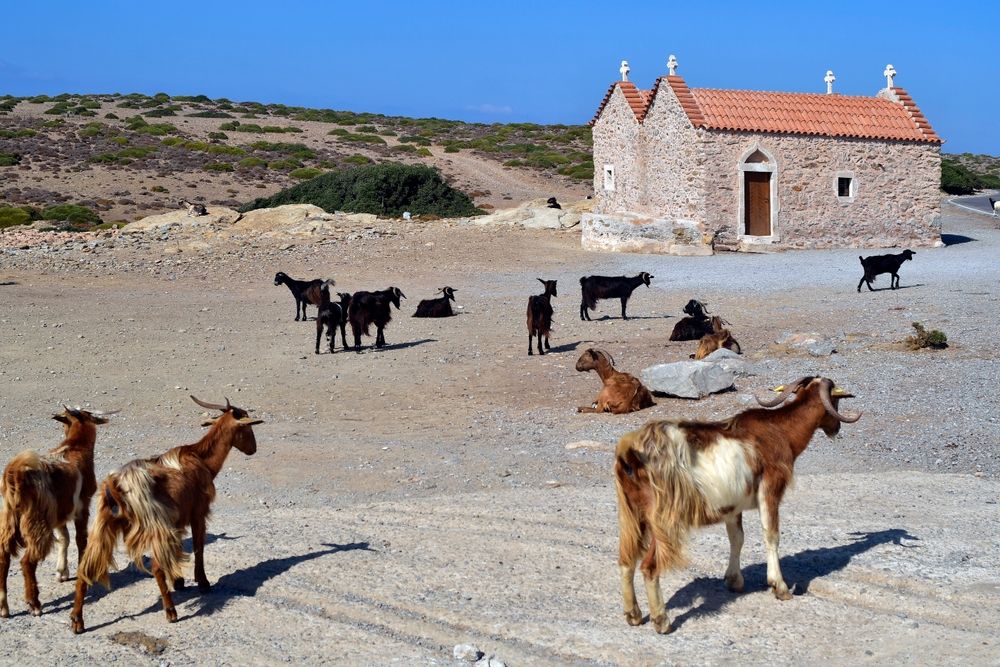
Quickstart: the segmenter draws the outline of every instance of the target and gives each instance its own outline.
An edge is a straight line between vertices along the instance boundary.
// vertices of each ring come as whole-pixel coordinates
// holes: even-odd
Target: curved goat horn
[[[795,392],[805,383],[813,378],[809,376],[805,376],[797,380],[793,383],[785,386],[780,393],[775,399],[763,400],[759,397],[755,397],[757,401],[761,406],[770,408],[782,404],[789,396]]]
[[[208,403],[201,400],[190,394],[190,398],[198,405],[207,409],[214,409],[219,410],[225,412],[232,408],[227,397],[226,401],[227,401],[226,405]]]
[[[91,414],[97,416],[102,417],[111,416],[120,413],[121,411],[119,408],[114,410],[106,411],[101,411],[95,410],[91,411]]]
[[[846,416],[839,413],[834,406],[831,397],[830,392],[834,381],[824,378],[821,383],[820,390],[820,398],[826,410],[832,415],[842,422],[847,423],[852,423],[856,422],[861,418],[862,414],[858,413],[854,415]]]

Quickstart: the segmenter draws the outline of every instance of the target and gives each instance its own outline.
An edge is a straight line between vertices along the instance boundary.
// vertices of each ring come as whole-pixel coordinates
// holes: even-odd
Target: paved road
[[[987,213],[991,213],[991,206],[988,199],[1000,200],[1000,192],[994,191],[979,195],[956,197],[952,198],[950,201],[955,204],[965,208]]]

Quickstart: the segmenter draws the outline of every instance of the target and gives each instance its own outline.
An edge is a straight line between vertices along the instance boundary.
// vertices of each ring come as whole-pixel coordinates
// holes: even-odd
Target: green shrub
[[[68,204],[61,204],[48,207],[41,212],[40,219],[44,220],[59,221],[64,221],[80,225],[96,225],[102,222],[101,218],[92,210],[84,206]]]
[[[44,122],[42,126],[46,128],[52,128],[61,127],[65,125],[65,121],[62,119],[53,119]]]
[[[285,170],[285,171],[297,169],[303,167],[302,162],[293,158],[285,158],[285,159],[273,161],[267,164],[268,168],[274,170]]]
[[[7,206],[0,206],[0,229],[4,229],[8,227],[19,225],[29,224],[33,219],[31,213],[24,208]]]
[[[14,166],[19,164],[21,160],[21,156],[17,154],[5,153],[0,153],[0,167]]]
[[[88,161],[93,163],[108,164],[116,164],[123,161],[114,153],[105,152],[89,157]]]
[[[111,137],[110,141],[118,145],[126,145],[130,142],[127,137],[119,136]]]
[[[1000,176],[988,173],[975,173],[957,161],[951,158],[942,158],[941,165],[941,189],[949,194],[960,195],[973,194],[976,190],[1000,189]]]
[[[417,153],[417,147],[411,144],[400,144],[393,147],[394,151],[406,153]]]
[[[212,140],[228,140],[228,136],[224,132],[216,131],[212,131],[208,133],[208,138]]]
[[[145,158],[157,151],[157,147],[153,146],[134,146],[123,149],[116,154],[120,158]]]
[[[460,152],[460,150],[457,146],[453,145],[446,145],[444,149],[445,154],[446,153],[455,153]]]
[[[169,191],[166,187],[159,185],[155,185],[150,188],[151,192],[162,193],[168,193]]]
[[[12,130],[0,129],[0,138],[6,138],[4,139],[31,137],[37,135],[37,131],[27,128],[23,128],[16,130]]]
[[[424,147],[420,147],[417,151],[418,155],[426,157],[432,157],[433,155],[429,148]]]
[[[203,168],[207,171],[222,172],[231,172],[235,170],[234,166],[232,164],[224,162],[214,162],[206,164]]]
[[[267,167],[267,161],[257,157],[247,157],[240,161],[237,165],[241,168],[246,168]]]
[[[172,109],[168,108],[164,108],[160,109],[156,109],[149,111],[143,113],[147,117],[154,117],[177,116],[176,112]]]
[[[173,146],[180,145],[185,143],[185,139],[181,137],[166,137],[161,140],[161,145]]]
[[[293,170],[289,174],[291,177],[302,180],[307,180],[315,177],[323,173],[321,169],[310,167],[304,167]]]
[[[257,141],[250,145],[251,149],[272,152],[276,152],[290,155],[298,159],[312,159],[316,157],[316,152],[303,144],[295,143],[285,143],[277,142]]]
[[[904,342],[909,349],[916,350],[928,348],[933,349],[944,349],[948,347],[947,337],[941,330],[933,330],[927,331],[921,323],[913,321],[912,325],[915,330],[915,335],[906,338]]]
[[[468,216],[482,213],[465,193],[450,187],[436,170],[422,165],[380,164],[326,173],[282,191],[271,197],[257,199],[240,209],[244,211],[293,203],[311,203],[331,212],[336,210],[371,213],[386,216],[400,216],[405,210],[417,214],[432,214],[444,217]]]
[[[346,158],[344,161],[350,164],[359,165],[371,164],[373,161],[372,159],[366,156],[359,154],[355,154]]]
[[[232,118],[232,115],[223,111],[217,110],[205,110],[207,111],[196,112],[187,114],[188,117],[211,118]]]
[[[423,146],[428,146],[433,145],[431,141],[425,137],[417,135],[406,135],[398,137],[401,143],[410,143],[417,144]]]

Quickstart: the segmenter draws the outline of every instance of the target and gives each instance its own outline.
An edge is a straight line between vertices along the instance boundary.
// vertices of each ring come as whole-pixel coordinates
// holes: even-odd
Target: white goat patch
[[[716,512],[725,507],[732,507],[734,513],[756,507],[756,497],[753,491],[753,474],[747,458],[751,454],[743,443],[737,440],[719,436],[713,444],[704,449],[692,452],[692,474],[710,509]]]
[[[180,471],[182,471],[182,467],[180,463],[178,453],[174,451],[168,452],[160,458],[159,463],[165,467]]]

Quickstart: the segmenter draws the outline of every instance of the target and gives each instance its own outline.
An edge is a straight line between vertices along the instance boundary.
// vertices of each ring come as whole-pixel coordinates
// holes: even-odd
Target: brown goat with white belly
[[[715,351],[723,348],[731,350],[741,355],[741,348],[729,330],[724,328],[722,319],[716,315],[711,318],[713,333],[707,334],[700,339],[698,348],[693,358],[697,360],[703,359]]]
[[[9,617],[6,587],[11,557],[16,557],[22,547],[25,551],[21,563],[25,586],[25,597],[32,615],[42,615],[35,569],[56,543],[58,548],[57,573],[59,581],[68,581],[68,522],[73,521],[79,561],[86,547],[90,501],[97,488],[94,470],[94,447],[96,439],[96,425],[107,423],[106,414],[65,407],[63,412],[52,416],[64,425],[64,439],[58,447],[43,455],[29,450],[16,455],[3,472],[2,484],[4,505],[0,519],[0,617]]]
[[[576,370],[582,372],[595,370],[602,380],[603,386],[596,400],[590,407],[578,407],[578,413],[602,413],[623,414],[637,411],[655,405],[649,390],[636,378],[630,374],[618,371],[613,367],[614,361],[608,353],[602,350],[587,349],[576,362]]]
[[[256,442],[252,427],[263,422],[248,415],[247,411],[234,406],[205,403],[191,396],[202,407],[221,410],[222,415],[204,423],[211,428],[197,443],[174,448],[157,457],[133,460],[108,476],[102,484],[98,496],[97,514],[87,547],[79,566],[75,597],[71,617],[72,630],[78,634],[84,631],[83,610],[84,597],[89,586],[97,582],[109,587],[108,571],[114,564],[113,552],[121,534],[126,550],[137,567],[144,570],[143,555],[149,552],[152,557],[152,573],[159,587],[168,623],[178,619],[169,588],[183,589],[182,565],[187,560],[181,546],[186,528],[190,526],[195,560],[195,576],[200,592],[207,593],[211,587],[205,574],[203,555],[208,515],[215,496],[214,479],[223,466],[231,448],[235,447],[249,456],[256,452]]]
[[[861,415],[844,416],[837,411],[840,399],[852,397],[826,378],[805,377],[786,387],[779,387],[780,395],[773,401],[758,401],[766,407],[781,406],[772,410],[750,409],[722,422],[653,421],[623,437],[617,446],[614,470],[620,533],[619,561],[625,618],[630,625],[640,625],[643,617],[635,597],[634,573],[640,557],[652,624],[659,634],[672,631],[659,584],[660,573],[684,565],[684,546],[691,528],[725,522],[730,543],[730,558],[724,581],[732,591],[743,591],[744,580],[739,566],[743,541],[742,512],[759,508],[767,559],[767,581],[778,600],[789,600],[793,596],[781,575],[778,557],[780,500],[792,480],[794,462],[805,449],[818,427],[830,438],[838,433],[841,422],[854,423]]]

